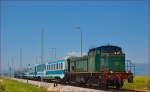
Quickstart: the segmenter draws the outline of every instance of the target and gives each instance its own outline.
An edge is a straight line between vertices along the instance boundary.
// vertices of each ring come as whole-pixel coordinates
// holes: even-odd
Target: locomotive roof
[[[88,51],[95,51],[96,49],[107,48],[116,48],[121,50],[121,47],[112,45],[102,45],[104,46],[100,46],[95,48],[92,48]]]

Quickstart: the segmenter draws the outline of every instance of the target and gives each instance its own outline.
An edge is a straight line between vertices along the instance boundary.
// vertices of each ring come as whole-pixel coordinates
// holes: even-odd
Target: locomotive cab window
[[[100,54],[100,50],[97,50],[97,54]]]

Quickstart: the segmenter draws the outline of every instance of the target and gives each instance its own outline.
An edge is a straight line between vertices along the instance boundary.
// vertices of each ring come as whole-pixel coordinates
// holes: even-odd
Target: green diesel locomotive
[[[90,49],[87,56],[79,57],[71,57],[67,59],[68,68],[66,72],[65,78],[64,80],[70,83],[77,83],[89,86],[89,85],[93,85],[98,86],[102,89],[105,89],[111,86],[112,87],[121,88],[123,85],[125,79],[127,79],[129,83],[133,82],[133,73],[130,72],[132,71],[126,71],[125,66],[125,54],[120,47],[116,46],[108,45],[104,45],[106,46],[102,46],[95,48]]]

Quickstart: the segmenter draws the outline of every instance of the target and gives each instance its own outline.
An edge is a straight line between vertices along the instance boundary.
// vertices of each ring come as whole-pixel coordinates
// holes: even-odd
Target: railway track
[[[105,89],[104,91],[113,92],[148,92],[150,91],[137,90],[131,89],[133,90],[129,89],[121,89],[111,88],[107,88],[109,89]],[[87,86],[83,85],[71,84],[67,84],[69,85],[79,87],[93,89],[98,90],[102,90],[97,87],[99,86]],[[63,85],[64,85],[64,84],[63,83]]]
[[[116,89],[116,88],[108,88],[108,89],[102,90],[98,88],[98,86],[87,86],[82,84],[74,84],[74,83],[72,83],[70,84],[68,83],[68,84],[65,84],[65,83],[56,83],[54,81],[48,82],[48,81],[43,81],[43,83],[47,83],[47,86],[49,83],[54,86],[54,85],[57,86],[57,85],[60,85],[65,87],[65,86],[79,87],[79,88],[92,89],[92,90],[95,90],[96,92],[149,92],[149,91],[137,90],[137,89],[133,89],[132,91],[131,89]],[[29,80],[30,81],[31,80],[31,81],[35,81],[38,82],[38,85],[41,83],[39,80],[33,80],[33,79],[32,80],[31,79],[19,79],[19,80],[23,80],[26,81]],[[79,91],[75,91],[75,92],[79,92]],[[63,92],[66,92],[66,91],[63,91]],[[43,84],[46,85],[46,84]],[[54,84],[57,84],[57,85]],[[16,79],[16,78],[15,78]],[[32,83],[31,83],[32,84]],[[43,86],[43,85],[42,85]],[[74,91],[73,91],[74,92]],[[86,91],[85,91],[86,92]]]

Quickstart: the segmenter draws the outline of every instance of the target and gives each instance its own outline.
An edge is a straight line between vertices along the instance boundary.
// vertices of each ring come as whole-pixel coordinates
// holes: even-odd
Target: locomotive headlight
[[[111,75],[113,72],[114,71],[110,71]]]

